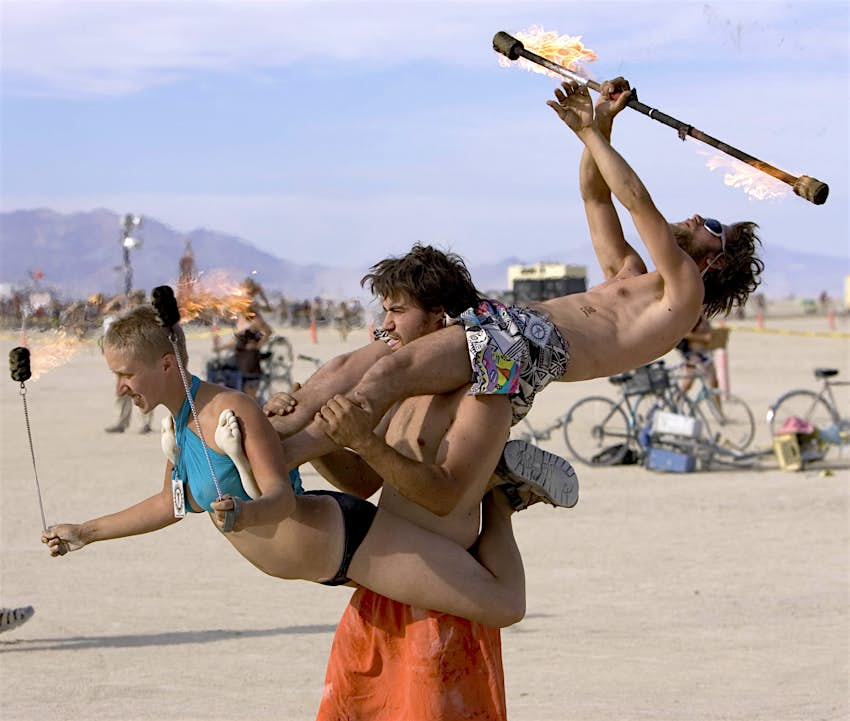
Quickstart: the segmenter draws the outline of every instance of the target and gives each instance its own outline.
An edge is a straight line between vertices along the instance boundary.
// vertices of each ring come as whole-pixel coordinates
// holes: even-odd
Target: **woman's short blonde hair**
[[[108,348],[124,352],[128,352],[146,364],[152,364],[168,353],[174,354],[174,347],[170,339],[170,330],[161,325],[156,311],[151,304],[143,304],[127,310],[110,323],[101,341],[102,350]],[[173,328],[175,343],[184,367],[188,362],[185,335],[178,323]]]

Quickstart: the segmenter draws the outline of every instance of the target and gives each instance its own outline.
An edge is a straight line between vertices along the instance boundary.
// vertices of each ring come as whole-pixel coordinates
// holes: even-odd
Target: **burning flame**
[[[754,167],[723,154],[715,154],[709,158],[706,165],[710,170],[725,169],[724,182],[727,186],[741,188],[752,198],[760,200],[770,200],[785,197],[790,189],[787,184],[761,171]]]
[[[513,35],[522,42],[526,49],[566,68],[573,71],[581,71],[580,63],[595,61],[597,57],[596,53],[583,45],[580,36],[558,35],[557,32],[547,31],[538,26],[533,26],[527,30],[521,31]],[[557,78],[562,77],[545,68],[520,57],[516,63],[527,70]],[[506,68],[514,63],[506,57],[499,55],[499,64]]]
[[[202,316],[209,318],[229,317],[233,318],[245,312],[251,305],[252,299],[243,282],[235,280],[224,271],[214,270],[201,275],[191,283],[178,286],[177,299],[180,312],[181,322],[188,322]]]
[[[35,381],[47,372],[69,361],[82,348],[82,341],[68,336],[65,331],[61,330],[45,334],[29,344],[30,356],[31,381]]]

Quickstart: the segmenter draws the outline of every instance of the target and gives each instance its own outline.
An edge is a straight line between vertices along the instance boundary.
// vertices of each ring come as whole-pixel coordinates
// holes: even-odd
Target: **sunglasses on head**
[[[725,230],[721,222],[713,218],[703,218],[703,225],[706,230],[713,235],[721,239],[721,252],[725,252],[726,238]]]

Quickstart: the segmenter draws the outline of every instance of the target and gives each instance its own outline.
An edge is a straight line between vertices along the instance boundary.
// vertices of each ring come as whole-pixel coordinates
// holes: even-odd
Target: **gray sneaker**
[[[34,608],[31,606],[26,606],[13,609],[7,608],[0,608],[0,632],[10,630],[21,625],[34,615]]]
[[[578,502],[579,492],[578,478],[571,464],[562,457],[542,449],[524,440],[510,440],[505,446],[496,474],[508,483],[499,486],[506,494],[515,510],[521,510],[537,502],[544,502],[557,507],[571,508]]]

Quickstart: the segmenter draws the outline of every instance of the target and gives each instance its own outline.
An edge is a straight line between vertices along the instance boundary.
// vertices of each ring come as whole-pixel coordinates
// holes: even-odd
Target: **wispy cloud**
[[[624,57],[662,62],[719,45],[739,55],[764,59],[785,43],[807,43],[802,8],[822,6],[833,13],[841,3],[718,3],[626,2],[612,3],[560,2],[493,3],[489,2],[193,2],[8,0],[2,4],[2,42],[3,80],[6,91],[42,95],[124,95],[149,87],[172,83],[199,71],[239,73],[300,64],[344,64],[392,65],[426,59],[452,65],[470,65],[490,62],[489,41],[497,30],[515,31],[536,23],[566,34],[584,34],[587,43],[600,49],[609,69]],[[846,22],[836,24],[832,38],[818,35],[820,53],[846,52]]]

